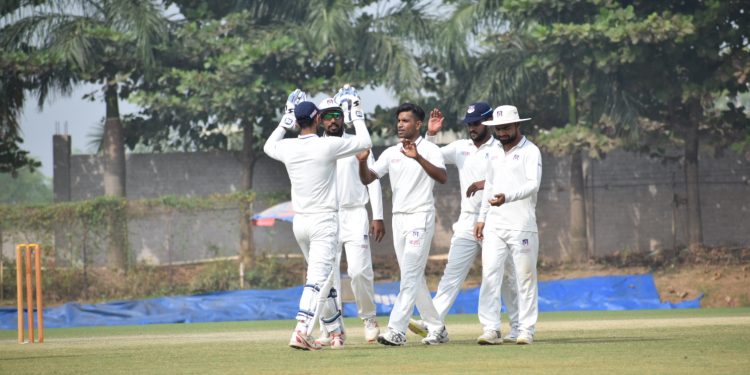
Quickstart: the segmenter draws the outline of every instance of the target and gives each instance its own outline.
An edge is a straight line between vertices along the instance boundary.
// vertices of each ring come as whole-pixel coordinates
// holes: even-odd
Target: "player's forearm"
[[[447,174],[446,170],[441,168],[437,167],[424,158],[420,155],[417,155],[416,160],[429,176],[437,182],[443,185],[447,180]]]
[[[284,135],[287,131],[285,129],[279,126],[273,131],[265,143],[263,149],[266,154],[270,157],[275,158],[273,159],[280,160],[276,152],[276,146],[277,142],[283,139]]]
[[[379,178],[372,170],[369,169],[366,161],[359,161],[359,174],[360,180],[363,184],[367,185]]]
[[[492,192],[492,184],[489,179],[485,180],[484,189],[482,193],[482,196],[480,208],[477,220],[477,222],[485,222],[487,214],[489,210],[490,206],[489,201],[492,197],[491,190]]]
[[[354,120],[353,124],[355,131],[355,135],[359,141],[359,144],[362,150],[368,149],[372,147],[372,141],[364,120]]]
[[[382,188],[379,180],[377,179],[367,185],[370,203],[372,211],[372,216],[373,220],[382,220],[383,218],[382,192]]]

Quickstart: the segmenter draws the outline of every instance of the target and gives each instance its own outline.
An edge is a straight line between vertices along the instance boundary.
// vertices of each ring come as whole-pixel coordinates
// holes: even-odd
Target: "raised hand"
[[[347,125],[351,125],[354,120],[364,120],[364,112],[362,106],[361,100],[357,91],[357,90],[348,84],[345,84],[337,93],[334,97],[334,99],[339,105],[341,107],[344,114],[344,121]]]
[[[403,140],[402,143],[402,148],[401,152],[405,155],[410,158],[415,159],[419,156],[416,145],[415,143],[409,140]]]
[[[355,155],[358,161],[362,162],[366,162],[370,152],[370,150],[368,149],[358,153]]]
[[[287,99],[285,107],[285,113],[293,113],[296,105],[302,102],[308,100],[305,92],[299,89],[295,89],[295,90],[291,92]]]
[[[441,130],[444,118],[442,112],[437,108],[433,108],[430,114],[428,122],[427,134],[431,136],[435,135]]]

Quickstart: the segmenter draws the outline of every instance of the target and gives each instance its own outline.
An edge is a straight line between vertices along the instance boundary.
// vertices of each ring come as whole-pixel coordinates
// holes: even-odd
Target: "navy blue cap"
[[[488,103],[482,102],[478,102],[470,105],[466,110],[465,116],[463,122],[467,124],[473,123],[486,120],[492,118],[492,113],[493,109]]]
[[[300,103],[296,105],[294,110],[294,114],[297,120],[312,119],[317,115],[319,111],[315,104],[309,101],[305,101]]]

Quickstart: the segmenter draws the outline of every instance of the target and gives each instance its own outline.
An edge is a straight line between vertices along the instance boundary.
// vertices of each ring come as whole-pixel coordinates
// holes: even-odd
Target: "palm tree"
[[[123,137],[123,129],[120,117],[118,100],[122,94],[122,87],[148,74],[155,65],[154,50],[166,35],[168,22],[163,15],[160,4],[151,0],[65,0],[49,1],[29,0],[20,2],[21,7],[8,18],[8,24],[3,28],[0,37],[0,46],[9,51],[32,48],[55,57],[64,68],[65,74],[47,76],[48,84],[40,87],[40,104],[45,97],[49,89],[62,88],[81,82],[96,82],[101,84],[106,109],[103,174],[105,195],[120,197],[126,197],[125,160]],[[119,244],[119,249],[112,250],[111,265],[124,269],[127,263],[124,240],[113,241]]]
[[[6,49],[19,49],[28,45],[56,56],[74,75],[70,77],[60,77],[75,82],[91,81],[101,83],[106,109],[104,154],[105,158],[104,177],[105,194],[120,197],[126,196],[125,182],[124,149],[118,101],[121,87],[127,80],[137,79],[154,66],[154,49],[166,35],[167,23],[158,4],[150,0],[117,1],[113,0],[60,0],[43,2],[29,9],[19,10],[3,30],[1,44]]]

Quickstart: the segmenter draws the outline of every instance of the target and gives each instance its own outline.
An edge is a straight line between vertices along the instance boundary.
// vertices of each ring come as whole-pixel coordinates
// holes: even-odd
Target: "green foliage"
[[[618,146],[618,141],[608,137],[600,133],[595,129],[581,126],[568,126],[556,128],[548,130],[541,130],[535,140],[544,150],[556,156],[568,155],[577,150],[587,150],[590,157],[598,159],[602,158],[608,152],[614,149]]]
[[[0,193],[0,204],[35,203],[47,203],[52,201],[53,196],[50,179],[43,175],[30,171],[30,168],[24,168],[19,171],[18,175],[14,178],[8,174],[0,174],[0,186],[4,186]]]
[[[259,258],[255,267],[245,272],[245,279],[249,288],[272,289],[277,289],[297,285],[303,283],[303,264],[292,262],[273,257],[264,257]]]

